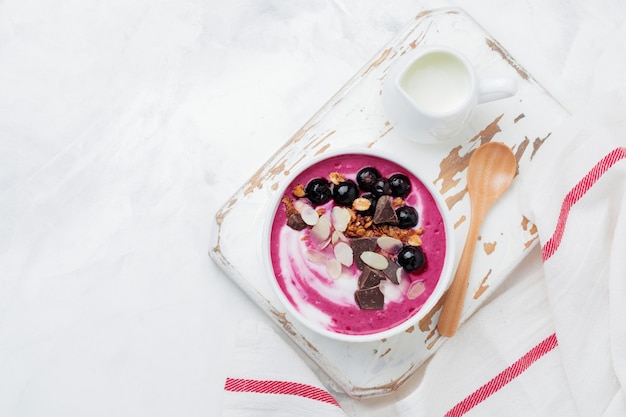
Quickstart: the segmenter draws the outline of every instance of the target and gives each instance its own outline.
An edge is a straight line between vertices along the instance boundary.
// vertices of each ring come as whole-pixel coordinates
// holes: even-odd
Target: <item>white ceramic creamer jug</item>
[[[383,86],[382,98],[385,111],[393,127],[398,130],[403,137],[419,143],[434,143],[454,138],[463,130],[477,104],[513,96],[517,90],[517,82],[510,77],[478,79],[472,66],[465,56],[452,48],[444,46],[422,46],[408,53],[393,65],[388,74]]]

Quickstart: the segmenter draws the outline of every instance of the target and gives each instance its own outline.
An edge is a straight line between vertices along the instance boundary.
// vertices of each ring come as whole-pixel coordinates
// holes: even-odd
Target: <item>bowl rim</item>
[[[270,202],[265,215],[263,238],[261,248],[265,273],[274,293],[288,313],[305,327],[315,333],[335,340],[347,342],[371,342],[391,337],[406,331],[420,321],[434,308],[445,292],[452,281],[456,250],[454,231],[450,212],[441,195],[430,182],[424,181],[424,175],[417,169],[407,167],[406,161],[387,152],[376,149],[360,147],[345,147],[327,151],[304,161],[291,171],[283,183],[270,198]],[[445,258],[439,279],[433,291],[419,310],[415,314],[393,327],[377,332],[365,334],[347,334],[334,332],[307,317],[294,307],[282,290],[277,281],[271,259],[270,246],[272,227],[276,212],[288,187],[298,175],[312,166],[334,157],[353,154],[364,155],[389,161],[416,177],[425,187],[433,197],[441,215],[445,231],[446,245]]]

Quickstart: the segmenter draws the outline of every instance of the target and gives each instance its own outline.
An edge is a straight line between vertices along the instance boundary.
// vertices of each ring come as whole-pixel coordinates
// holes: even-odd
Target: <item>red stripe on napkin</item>
[[[557,250],[561,242],[570,210],[575,203],[581,199],[598,180],[605,173],[616,163],[620,160],[626,158],[626,148],[616,148],[599,161],[582,179],[579,183],[574,186],[566,196],[562,204],[556,227],[552,236],[542,248],[542,257],[544,262],[548,260]]]
[[[447,417],[460,417],[492,395],[520,375],[539,359],[552,350],[558,345],[556,334],[552,334],[530,350],[514,363],[484,385],[460,402],[444,415]]]
[[[270,394],[292,395],[331,404],[339,407],[338,403],[330,393],[317,387],[301,383],[284,381],[266,380],[257,380],[233,378],[227,378],[224,389],[233,392],[244,392]]]

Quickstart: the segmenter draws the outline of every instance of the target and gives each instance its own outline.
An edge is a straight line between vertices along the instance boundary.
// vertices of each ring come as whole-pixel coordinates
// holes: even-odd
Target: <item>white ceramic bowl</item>
[[[359,148],[326,153],[305,163],[291,175],[285,186],[275,196],[267,215],[263,245],[263,255],[267,274],[277,296],[291,315],[306,327],[324,336],[343,341],[358,342],[372,341],[390,337],[406,330],[414,325],[432,309],[448,287],[452,277],[455,248],[453,232],[448,210],[439,193],[414,170],[394,162],[392,157],[381,155],[380,151]],[[326,262],[338,264],[333,250],[342,239],[337,233],[329,245],[313,243],[311,225],[300,232],[286,226],[287,217],[283,197],[289,197],[294,201],[299,200],[291,194],[297,183],[306,186],[309,180],[322,176],[327,178],[331,172],[338,172],[353,180],[358,170],[365,166],[374,166],[386,178],[395,173],[403,173],[411,179],[411,192],[404,200],[404,204],[415,208],[419,215],[419,223],[409,232],[414,234],[416,229],[423,228],[421,247],[426,259],[425,269],[408,273],[402,267],[398,284],[384,278],[378,286],[384,294],[384,308],[372,310],[359,308],[354,294],[358,289],[358,279],[362,271],[354,265],[341,267],[341,277],[329,277]],[[424,291],[418,298],[408,299],[407,294],[411,282],[422,281],[416,286]],[[331,236],[336,224],[343,227],[330,216],[332,201],[322,206],[327,210],[320,218],[327,217],[331,225]],[[395,263],[396,256],[376,246],[375,251],[382,253],[390,264]],[[312,205],[305,196],[298,205]]]

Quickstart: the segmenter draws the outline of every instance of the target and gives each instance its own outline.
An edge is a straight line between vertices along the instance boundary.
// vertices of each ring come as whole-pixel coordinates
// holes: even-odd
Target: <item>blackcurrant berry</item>
[[[398,219],[398,226],[402,229],[406,229],[414,227],[417,225],[419,218],[417,211],[413,207],[409,206],[402,206],[396,209],[396,215]]]
[[[371,192],[375,197],[379,197],[383,195],[391,195],[391,188],[389,183],[387,179],[385,178],[379,178],[373,183],[372,187]]]
[[[376,168],[372,167],[363,167],[357,174],[356,179],[359,186],[361,190],[368,192],[372,190],[372,186],[376,180],[380,178],[381,176],[380,172]]]
[[[398,254],[397,261],[399,265],[403,267],[405,271],[412,272],[422,268],[425,266],[425,255],[420,247],[412,246],[407,245],[402,248]]]
[[[359,195],[359,190],[357,185],[354,181],[350,180],[345,180],[333,186],[333,198],[336,204],[342,206],[351,206],[353,202]]]
[[[332,192],[330,188],[329,182],[325,179],[320,177],[312,180],[308,183],[305,189],[306,196],[312,204],[316,205],[321,205],[327,203],[332,197]]]
[[[409,179],[406,175],[398,173],[393,175],[389,178],[389,182],[391,190],[391,195],[395,197],[399,197],[404,198],[410,193],[411,189],[411,184]]]

